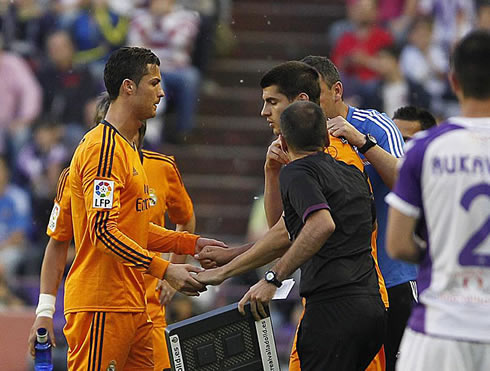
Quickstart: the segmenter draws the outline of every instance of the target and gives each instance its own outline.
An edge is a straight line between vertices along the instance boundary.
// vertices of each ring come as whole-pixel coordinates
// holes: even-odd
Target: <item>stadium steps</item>
[[[194,202],[197,219],[197,232],[207,236],[217,237],[229,242],[241,242],[245,238],[250,210],[255,197],[263,192],[263,167],[266,151],[272,136],[271,131],[264,119],[259,117],[262,105],[259,81],[264,72],[283,61],[291,59],[299,59],[306,55],[315,54],[326,55],[327,46],[325,33],[330,23],[336,19],[341,18],[345,11],[342,0],[306,0],[299,2],[295,0],[234,0],[231,27],[236,44],[234,50],[225,58],[216,58],[210,67],[208,77],[215,82],[214,86],[204,89],[200,95],[196,127],[185,146],[166,145],[161,149],[165,153],[175,155],[185,183]]]

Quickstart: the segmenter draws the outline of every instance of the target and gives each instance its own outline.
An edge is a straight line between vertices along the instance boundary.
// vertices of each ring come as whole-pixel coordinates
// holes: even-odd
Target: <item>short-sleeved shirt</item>
[[[321,151],[292,162],[283,168],[280,174],[281,195],[284,209],[284,218],[291,240],[296,240],[308,217],[314,212],[321,209],[329,209],[336,226],[335,230],[318,252],[301,266],[301,275],[300,294],[309,301],[322,300],[349,295],[379,295],[378,279],[374,267],[374,261],[371,255],[371,245],[372,219],[369,187],[362,173],[356,168],[336,160]]]
[[[165,213],[167,212],[172,223],[177,224],[185,224],[190,220],[193,214],[193,204],[185,188],[179,171],[176,164],[174,157],[147,150],[142,150],[142,163],[148,178],[151,202],[150,213],[150,221],[163,227],[165,223]],[[153,322],[155,327],[166,327],[165,314],[165,307],[160,306],[159,295],[159,291],[155,291],[158,281],[155,277],[149,275],[144,276],[146,290],[147,302],[147,310]]]
[[[69,168],[65,168],[60,175],[57,186],[57,190],[46,233],[50,237],[58,241],[68,241],[72,239],[73,235],[73,231],[71,207],[71,196],[69,180]]]
[[[388,207],[384,199],[389,192],[389,188],[385,184],[373,166],[364,158],[366,171],[368,174],[373,188],[378,226],[377,244],[378,252],[378,263],[385,281],[386,287],[389,288],[416,279],[417,273],[416,266],[391,259],[386,252],[385,247],[385,238],[387,219],[387,213]],[[375,110],[365,110],[349,107],[348,114],[346,119],[350,123],[359,131],[364,134],[370,134],[376,138],[379,146],[389,153],[398,158],[403,157],[403,150],[404,142],[401,134],[395,123],[384,113],[381,113]]]
[[[439,337],[490,343],[490,142],[490,118],[464,118],[458,117],[424,132],[418,133],[407,146],[407,152],[402,164],[396,185],[387,198],[389,204],[403,214],[418,219],[416,233],[424,243],[420,245],[423,252],[417,279],[419,300],[411,315],[409,326],[415,331]]]

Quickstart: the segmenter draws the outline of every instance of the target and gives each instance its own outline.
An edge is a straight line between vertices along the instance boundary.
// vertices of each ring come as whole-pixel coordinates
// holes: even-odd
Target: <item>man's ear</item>
[[[452,90],[458,98],[461,98],[462,94],[462,91],[461,86],[453,70],[451,70],[448,75],[449,82]]]
[[[281,145],[281,149],[286,153],[288,152],[288,146],[286,141],[284,137],[280,134],[279,136]]]
[[[343,85],[341,81],[337,81],[334,85],[333,87],[335,98],[335,102],[338,102],[342,100],[343,94]]]
[[[135,85],[133,81],[129,79],[124,79],[121,86],[122,92],[128,95],[132,95],[135,91]]]
[[[295,101],[308,101],[310,100],[308,94],[303,92],[299,94],[294,100]]]

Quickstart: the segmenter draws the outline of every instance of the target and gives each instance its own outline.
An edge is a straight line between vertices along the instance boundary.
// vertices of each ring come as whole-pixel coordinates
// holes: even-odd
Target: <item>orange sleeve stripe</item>
[[[58,181],[56,198],[55,199],[58,203],[61,202],[63,192],[69,173],[69,167],[68,167],[64,169],[61,174]]]
[[[97,173],[97,176],[110,177],[112,169],[115,148],[116,144],[115,135],[116,134],[115,130],[104,125],[102,142]]]
[[[133,249],[116,238],[107,230],[107,223],[109,212],[102,212],[98,211],[96,218],[96,233],[97,237],[106,247],[119,256],[137,267],[143,267],[147,270],[152,259],[151,257],[144,255]]]
[[[150,156],[144,153],[143,152],[143,157],[146,158],[150,159],[159,160],[166,162],[172,165],[178,177],[181,184],[183,184],[183,181],[180,173],[177,168],[175,161],[171,158],[167,157],[154,156]]]

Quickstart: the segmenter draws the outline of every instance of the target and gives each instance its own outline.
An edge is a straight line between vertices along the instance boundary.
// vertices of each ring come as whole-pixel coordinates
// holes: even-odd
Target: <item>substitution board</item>
[[[230,305],[205,313],[168,326],[165,331],[172,371],[260,371],[264,370],[271,371],[280,371],[270,315],[259,321],[255,321],[250,310],[250,303],[245,306],[246,315],[240,314],[237,308],[238,302]]]

